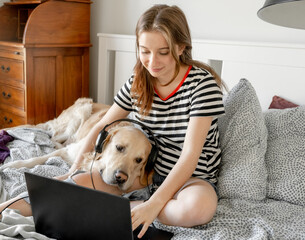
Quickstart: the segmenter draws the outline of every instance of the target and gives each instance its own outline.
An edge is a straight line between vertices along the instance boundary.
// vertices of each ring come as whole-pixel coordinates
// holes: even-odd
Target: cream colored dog
[[[105,183],[112,185],[116,185],[123,190],[127,190],[133,183],[136,178],[140,176],[141,184],[146,185],[149,173],[145,172],[145,167],[151,148],[151,144],[143,132],[126,122],[122,122],[108,130],[109,134],[105,140],[102,153],[97,155],[95,161],[94,168],[100,172]],[[90,130],[105,114],[110,106],[99,104],[95,104],[89,99],[78,99],[76,103],[66,110],[56,119],[35,126],[46,130],[50,130],[53,134],[52,139],[57,145],[59,149],[40,157],[6,163],[0,169],[7,168],[19,168],[24,167],[31,168],[37,165],[43,164],[49,157],[59,156],[68,163],[73,164],[73,160],[76,159],[79,150],[84,142],[84,138]],[[91,162],[93,159],[93,153],[84,155],[85,159],[82,168],[85,170],[89,170]]]
[[[100,174],[106,184],[113,185],[117,185],[121,190],[125,191],[131,187],[137,177],[140,177],[140,182],[143,186],[147,184],[151,173],[146,172],[145,167],[152,147],[149,141],[142,131],[130,125],[131,124],[126,125],[124,124],[119,124],[109,130],[109,134],[105,140],[102,153],[97,155],[97,159],[94,163],[94,169],[100,172]],[[94,155],[92,153],[90,157],[85,157],[85,164],[84,168],[88,170]]]
[[[16,126],[18,127],[37,128],[49,131],[52,133],[51,139],[57,149],[49,154],[25,160],[20,160],[4,164],[0,169],[7,168],[19,168],[24,167],[31,168],[37,165],[44,164],[47,159],[51,157],[58,156],[70,164],[72,164],[77,155],[83,140],[90,130],[106,113],[110,107],[106,105],[93,103],[92,99],[84,98],[79,98],[74,104],[64,111],[55,119],[36,125],[32,125]]]

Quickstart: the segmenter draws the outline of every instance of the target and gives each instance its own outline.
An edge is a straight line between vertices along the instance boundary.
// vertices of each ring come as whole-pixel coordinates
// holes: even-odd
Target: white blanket
[[[163,225],[155,221],[155,225],[159,228],[176,233],[171,240],[204,240],[208,239],[235,240],[245,239],[249,240],[276,240],[281,239],[290,240],[301,240],[305,239],[305,211],[303,207],[298,206],[288,203],[279,201],[267,200],[263,202],[255,202],[244,200],[226,200],[224,199],[219,201],[216,215],[211,222],[206,225],[193,228],[172,227]],[[24,217],[14,210],[5,210],[3,213],[3,218],[0,224],[0,239],[33,239],[44,240],[49,238],[35,232],[33,217]]]
[[[290,240],[305,240],[305,207],[282,201],[278,201],[270,199],[260,200],[262,201],[235,199],[236,198],[229,199],[223,198],[219,200],[216,214],[211,222],[205,225],[192,228],[172,227],[163,225],[157,222],[154,224],[159,228],[167,230],[175,233],[173,240],[197,240],[201,239],[226,240],[238,240],[242,239],[263,240],[276,240],[281,239]],[[49,159],[46,165],[37,166],[32,169],[6,169],[0,171],[2,192],[2,197],[5,198],[5,194],[11,196],[16,194],[25,190],[21,186],[24,181],[21,176],[24,171],[38,172],[42,175],[52,176],[55,174],[64,174],[58,171],[67,171],[69,167],[65,162],[59,159]],[[37,233],[36,234],[32,217],[24,217],[12,210],[5,210],[2,221],[0,221],[0,239],[49,239]],[[22,191],[17,190],[22,188]]]
[[[26,239],[30,240],[34,239],[41,240],[47,240],[52,239],[47,237],[36,232],[34,224],[33,217],[25,217],[19,214],[19,212],[15,210],[10,209],[6,209],[2,214],[2,220],[0,223],[0,239]]]
[[[24,172],[29,172],[48,177],[52,177],[65,174],[71,166],[60,157],[51,157],[42,165],[38,165],[31,169],[26,168],[24,167],[19,169],[11,168],[4,168],[0,170],[0,201],[2,202],[17,196],[26,191],[26,186],[24,176]],[[30,128],[17,128],[7,131],[12,136],[14,136],[15,140],[7,144],[10,150],[11,156],[6,159],[5,163],[9,161],[23,160],[47,154],[55,150],[50,134],[46,131],[40,129]]]

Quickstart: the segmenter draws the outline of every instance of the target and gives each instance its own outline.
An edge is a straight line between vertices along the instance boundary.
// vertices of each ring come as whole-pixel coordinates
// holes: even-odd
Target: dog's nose
[[[128,175],[122,171],[118,170],[114,175],[115,178],[117,183],[120,184],[122,184],[126,182],[128,178]]]

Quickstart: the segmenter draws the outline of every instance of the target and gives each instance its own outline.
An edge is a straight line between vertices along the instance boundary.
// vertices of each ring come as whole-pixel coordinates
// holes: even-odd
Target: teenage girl
[[[128,80],[115,97],[114,103],[107,113],[95,126],[86,137],[86,143],[81,149],[78,157],[70,170],[70,174],[76,170],[82,161],[84,153],[92,151],[98,134],[105,125],[118,119],[125,118],[131,113],[135,119],[146,125],[154,134],[159,144],[159,155],[155,164],[154,182],[153,187],[155,192],[146,202],[140,201],[131,209],[133,230],[143,223],[143,226],[138,237],[142,237],[151,223],[157,218],[161,222],[168,225],[190,227],[207,223],[211,220],[215,213],[218,199],[216,192],[216,187],[218,168],[221,158],[221,151],[219,147],[219,134],[217,124],[217,118],[224,113],[222,98],[222,82],[218,75],[208,66],[192,59],[192,46],[190,32],[185,15],[178,6],[156,5],[146,11],[139,19],[136,28],[137,62],[134,68],[134,75]],[[93,172],[93,178],[96,189],[120,195],[123,193],[117,188],[104,183],[98,172]],[[90,173],[83,173],[72,177],[77,184],[92,187]],[[19,208],[24,215],[31,214],[29,205],[23,201],[12,204],[11,208]],[[143,188],[137,180],[131,190]]]

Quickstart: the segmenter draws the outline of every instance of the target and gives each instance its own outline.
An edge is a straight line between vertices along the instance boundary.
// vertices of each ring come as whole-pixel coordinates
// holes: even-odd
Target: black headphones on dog
[[[124,119],[120,119],[116,120],[109,124],[105,125],[105,126],[100,132],[97,138],[95,146],[95,152],[100,153],[102,153],[103,149],[104,142],[109,133],[106,129],[107,128],[112,125],[118,122],[130,122],[138,125],[148,132],[152,137],[154,142],[154,145],[152,145],[151,151],[148,157],[148,158],[145,169],[149,172],[153,170],[155,162],[158,156],[159,150],[159,146],[157,141],[154,135],[150,129],[142,123],[138,121],[131,119],[126,119],[128,118]]]

